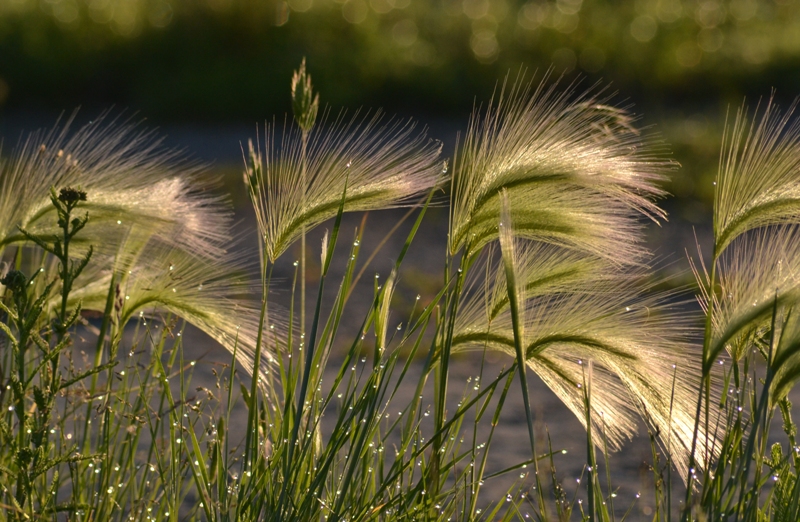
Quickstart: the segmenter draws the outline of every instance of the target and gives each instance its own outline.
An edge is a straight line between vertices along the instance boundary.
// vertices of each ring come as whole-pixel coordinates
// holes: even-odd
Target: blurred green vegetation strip
[[[789,94],[800,79],[800,3],[774,0],[671,0],[614,2],[598,0],[517,1],[505,0],[204,0],[131,0],[124,2],[96,0],[8,0],[0,4],[0,106],[19,110],[25,107],[62,109],[92,100],[99,105],[119,103],[159,119],[212,121],[260,118],[290,109],[283,81],[304,55],[317,83],[332,106],[386,106],[408,111],[457,115],[472,103],[474,94],[488,95],[498,78],[523,66],[543,70],[552,65],[557,73],[576,71],[614,81],[614,87],[651,106],[739,104],[742,93],[766,93],[771,86]]]

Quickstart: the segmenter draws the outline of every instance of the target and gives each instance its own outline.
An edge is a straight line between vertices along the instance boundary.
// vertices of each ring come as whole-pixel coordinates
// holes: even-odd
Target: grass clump
[[[303,65],[292,82],[296,125],[266,126],[263,144],[249,144],[244,179],[256,213],[258,266],[249,266],[227,248],[231,218],[223,202],[196,188],[197,172],[159,151],[156,141],[130,127],[94,122],[72,134],[65,129],[33,136],[2,164],[3,335],[0,437],[3,517],[15,520],[415,520],[454,519],[623,520],[638,512],[617,502],[609,456],[635,434],[640,420],[651,430],[654,520],[794,520],[799,510],[796,434],[788,394],[798,377],[796,214],[792,185],[798,134],[770,103],[755,125],[741,111],[723,146],[715,210],[714,247],[710,271],[694,262],[705,320],[704,332],[677,292],[660,292],[642,241],[643,221],[664,219],[659,184],[674,166],[657,140],[638,129],[628,112],[612,107],[601,92],[558,91],[557,84],[501,86],[496,101],[474,115],[462,147],[451,163],[439,158],[439,145],[402,122],[383,123],[381,114],[332,117],[322,109]],[[358,288],[364,225],[344,240],[344,213],[400,207],[416,209],[416,218],[387,277],[375,280],[365,312],[354,321],[352,295]],[[406,255],[424,228],[426,212],[449,183],[450,219],[442,285],[430,302],[419,302],[395,329],[393,299],[401,285]],[[555,470],[558,454],[536,427],[529,372],[535,372],[586,428],[585,481],[568,493]],[[490,450],[507,398],[522,393],[529,458],[492,472]],[[196,360],[186,358],[184,325],[193,324],[228,349],[229,359],[198,378]],[[274,301],[275,271],[297,240],[302,260],[294,264],[289,307]],[[450,379],[459,352],[483,353],[478,377],[459,395]],[[332,219],[321,245],[318,274],[307,263],[306,232]],[[501,499],[480,494],[487,480],[513,473],[520,477]],[[770,444],[769,428],[776,410],[782,415],[786,442]],[[489,352],[509,355],[499,373],[484,367]],[[317,281],[317,295],[306,304],[306,282]],[[332,268],[344,249],[343,270]]]

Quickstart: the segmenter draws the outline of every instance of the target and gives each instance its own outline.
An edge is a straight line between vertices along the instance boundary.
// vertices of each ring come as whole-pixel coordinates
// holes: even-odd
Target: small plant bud
[[[295,120],[300,128],[306,132],[310,131],[313,127],[317,116],[319,104],[319,95],[313,93],[311,77],[306,73],[305,58],[301,62],[300,68],[294,73],[291,84],[292,107]]]
[[[13,292],[24,291],[27,281],[27,279],[23,272],[16,270],[10,270],[0,281],[0,283]]]
[[[58,198],[61,202],[66,203],[75,203],[79,201],[86,201],[87,197],[86,192],[81,190],[70,187],[66,187],[61,189],[59,193]]]

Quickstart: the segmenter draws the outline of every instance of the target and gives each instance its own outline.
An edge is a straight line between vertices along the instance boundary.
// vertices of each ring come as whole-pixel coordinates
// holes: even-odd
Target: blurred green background
[[[683,166],[667,188],[685,203],[669,209],[690,224],[708,219],[707,209],[726,107],[738,107],[745,95],[753,105],[773,88],[786,101],[800,93],[800,2],[793,0],[127,0],[0,0],[0,119],[22,121],[31,114],[43,119],[80,105],[87,114],[113,105],[137,112],[156,124],[210,128],[261,121],[289,112],[288,80],[303,56],[324,102],[334,107],[383,107],[387,112],[416,117],[424,123],[444,121],[462,130],[474,103],[488,100],[498,80],[523,68],[542,71],[550,67],[570,81],[580,77],[583,87],[602,81],[623,105],[633,104],[645,125],[656,124]]]

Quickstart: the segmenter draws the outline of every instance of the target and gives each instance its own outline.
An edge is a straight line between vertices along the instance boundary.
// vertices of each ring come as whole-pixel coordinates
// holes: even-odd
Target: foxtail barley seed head
[[[631,116],[623,110],[611,107],[590,92],[575,96],[571,87],[559,94],[555,85],[548,86],[543,82],[533,89],[519,81],[510,88],[502,87],[496,100],[481,114],[477,112],[472,117],[464,145],[453,165],[450,246],[452,254],[466,247],[471,255],[498,236],[499,198],[500,189],[507,189],[517,235],[579,250],[622,264],[636,263],[644,250],[640,245],[638,217],[644,215],[653,219],[663,218],[664,214],[652,200],[664,191],[656,185],[673,162],[663,159],[658,147],[633,126]]]
[[[273,262],[306,230],[336,215],[346,189],[345,211],[385,209],[410,204],[415,196],[428,191],[442,182],[442,168],[438,159],[440,143],[425,138],[424,134],[414,135],[412,123],[390,120],[384,124],[380,112],[362,119],[357,115],[348,120],[342,114],[330,125],[325,125],[325,120],[314,128],[304,141],[302,131],[293,126],[284,126],[276,148],[275,125],[265,127],[265,152],[251,148],[249,164],[245,175],[256,211],[259,232],[267,259]]]
[[[113,255],[118,250],[119,240],[130,227],[151,235],[154,241],[176,246],[194,254],[213,257],[223,252],[222,243],[227,240],[231,215],[218,198],[196,190],[198,168],[183,165],[176,153],[162,150],[161,142],[154,135],[126,122],[120,123],[106,114],[73,132],[71,128],[72,118],[49,131],[32,133],[6,158],[0,160],[0,248],[23,241],[18,226],[32,233],[45,235],[55,232],[55,211],[50,202],[50,189],[75,186],[90,194],[89,200],[79,202],[80,212],[89,212],[92,218],[76,240],[83,244],[92,244],[97,251]]]
[[[776,308],[781,318],[800,301],[800,233],[795,225],[751,231],[738,237],[717,260],[717,291],[712,295],[707,292],[702,295],[701,302],[704,309],[709,310],[709,299],[715,299],[712,320],[712,336],[706,365],[711,363],[726,349],[733,359],[739,361],[757,338],[770,328],[773,312]],[[779,353],[784,346],[779,344]]]
[[[141,311],[147,316],[170,312],[199,327],[230,350],[238,343],[241,364],[251,370],[259,312],[247,295],[246,269],[225,251],[230,241],[231,212],[219,198],[198,190],[199,170],[180,161],[177,153],[163,150],[159,138],[134,126],[105,115],[72,132],[72,119],[48,132],[31,133],[0,165],[0,249],[25,242],[17,227],[34,234],[47,235],[56,231],[56,214],[50,200],[51,187],[62,188],[58,198],[78,205],[75,212],[89,213],[88,225],[72,240],[70,254],[79,257],[90,244],[96,253],[72,288],[70,307],[81,303],[84,310],[104,311],[112,276],[116,276],[120,296],[115,310],[117,320],[121,325]],[[283,323],[274,316],[270,322]]]
[[[699,384],[686,376],[699,374],[701,358],[692,356],[690,341],[695,332],[684,314],[671,308],[668,296],[652,294],[644,281],[646,271],[641,268],[621,268],[606,260],[552,245],[513,238],[513,225],[504,211],[500,235],[504,264],[511,259],[524,326],[522,330],[527,364],[585,425],[582,362],[593,361],[595,370],[592,397],[593,419],[600,424],[593,428],[604,431],[611,449],[617,449],[637,431],[637,420],[641,417],[662,435],[662,445],[669,445],[676,464],[682,469],[687,468],[694,427],[694,410]],[[515,356],[514,335],[504,270],[489,253],[471,273],[456,320],[452,351],[491,349]],[[678,379],[673,365],[679,365],[682,369]],[[716,441],[715,437],[702,435],[702,440]]]
[[[718,258],[736,237],[752,229],[773,225],[800,223],[800,178],[797,174],[800,167],[800,120],[792,117],[798,102],[793,103],[785,113],[781,113],[771,97],[760,113],[758,106],[751,121],[745,106],[738,110],[732,126],[727,127],[724,135],[715,195],[714,214],[715,253]]]

